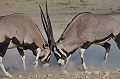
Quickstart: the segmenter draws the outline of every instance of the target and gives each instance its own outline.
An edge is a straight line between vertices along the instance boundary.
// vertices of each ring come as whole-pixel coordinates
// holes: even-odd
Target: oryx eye
[[[61,36],[60,39],[62,41],[65,39],[64,36]]]
[[[58,43],[64,42],[62,41],[65,39],[64,36],[61,36],[59,40],[58,39]]]
[[[44,50],[45,49],[49,47],[49,45],[50,44],[46,43],[44,44],[43,45]]]

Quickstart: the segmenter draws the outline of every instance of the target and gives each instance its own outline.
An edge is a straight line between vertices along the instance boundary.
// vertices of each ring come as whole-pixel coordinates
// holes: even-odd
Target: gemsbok
[[[24,69],[26,69],[25,62],[25,58],[23,50],[25,50],[30,49],[36,57],[34,64],[36,68],[38,64],[38,60],[39,58],[44,67],[45,66],[49,65],[49,61],[51,53],[51,51],[49,47],[50,46],[43,37],[43,36],[38,27],[27,14],[21,13],[16,13],[14,14],[3,16],[0,17],[0,66],[3,71],[5,75],[5,76],[10,77],[12,77],[12,75],[7,72],[2,62],[2,58],[3,58],[5,54],[7,49],[9,49],[17,47],[17,49],[22,58]],[[50,44],[50,41],[49,42]]]
[[[119,48],[120,42],[120,31],[118,26],[115,20],[111,16],[107,15],[98,14],[94,14],[87,12],[82,12],[84,13],[80,13],[74,17],[70,23],[68,25],[62,34],[57,42],[54,41],[53,33],[52,30],[50,30],[51,35],[50,35],[53,40],[52,41],[53,45],[51,46],[53,47],[52,50],[53,51],[59,65],[63,65],[61,66],[65,67],[69,60],[71,56],[79,47],[81,48],[80,51],[81,61],[83,69],[87,69],[84,59],[84,55],[83,57],[84,52],[91,44],[95,44],[100,45],[106,49],[106,53],[105,54],[103,63],[104,62],[105,62],[107,58],[111,45],[111,44],[107,42],[111,39],[113,39],[115,41]],[[51,23],[50,21],[50,26],[46,27],[45,25],[44,28],[47,29],[52,29]],[[49,15],[47,15],[47,16],[50,20]]]

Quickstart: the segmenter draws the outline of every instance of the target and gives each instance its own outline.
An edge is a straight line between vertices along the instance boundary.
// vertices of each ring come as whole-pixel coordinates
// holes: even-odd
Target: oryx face
[[[61,48],[54,47],[54,54],[57,60],[58,64],[58,65],[62,66],[66,64],[67,52],[64,52],[63,49],[59,49]]]
[[[48,43],[45,43],[43,46],[44,49],[42,50],[41,51],[39,58],[43,66],[44,67],[45,67],[49,66],[49,64],[51,53],[51,49],[50,51]]]
[[[47,5],[47,0],[46,3],[46,15],[47,19],[46,19],[44,14],[40,5],[39,4],[41,14],[41,18],[44,29],[45,32],[47,36],[48,40],[48,44],[43,45],[43,47],[45,50],[41,52],[44,52],[44,54],[43,56],[42,54],[40,58],[44,68],[44,65],[48,64],[50,59],[52,48],[53,47],[55,42],[54,41],[52,29],[51,23],[48,12]],[[46,47],[47,47],[47,48],[46,49]]]

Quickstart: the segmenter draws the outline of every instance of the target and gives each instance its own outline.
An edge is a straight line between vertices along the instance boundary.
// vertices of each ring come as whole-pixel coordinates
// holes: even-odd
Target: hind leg
[[[113,39],[117,45],[120,50],[120,32],[119,34],[114,37],[116,38],[113,38]]]
[[[23,51],[24,50],[17,47],[17,49],[19,53],[21,56],[24,68],[25,71],[26,69],[25,60],[25,56]]]
[[[107,42],[106,42],[100,46],[104,47],[106,50],[106,52],[104,58],[103,64],[105,64],[110,50],[111,44]]]
[[[11,77],[13,76],[9,74],[6,70],[2,62],[2,57],[0,57],[0,66],[4,73],[6,77]]]
[[[9,74],[6,70],[2,62],[2,58],[3,58],[5,54],[7,49],[10,42],[10,40],[6,40],[5,42],[0,43],[0,66],[6,76],[7,77],[11,77],[13,76]]]

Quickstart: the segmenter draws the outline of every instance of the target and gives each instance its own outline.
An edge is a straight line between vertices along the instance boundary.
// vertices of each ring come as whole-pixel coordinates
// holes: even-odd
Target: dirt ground
[[[80,63],[77,65],[72,61],[70,61],[65,69],[62,69],[56,65],[51,66],[47,68],[43,68],[40,66],[39,65],[37,69],[35,69],[31,66],[33,65],[29,65],[27,69],[27,71],[23,71],[22,67],[19,67],[22,69],[18,69],[13,65],[17,65],[21,66],[23,65],[12,63],[12,65],[10,60],[10,62],[8,61],[10,57],[8,56],[11,55],[13,56],[13,61],[11,62],[16,62],[16,63],[18,62],[14,60],[20,56],[18,55],[14,54],[9,54],[5,56],[3,61],[4,61],[6,68],[13,76],[14,77],[10,79],[50,79],[120,79],[120,67],[116,67],[108,68],[104,66],[102,67],[103,66],[96,67],[88,66],[88,70],[86,71],[83,70]],[[66,27],[69,22],[71,21],[74,16],[81,12],[90,12],[96,14],[106,14],[110,15],[115,18],[116,22],[117,20],[118,25],[120,25],[120,0],[48,0],[48,7],[49,13],[51,20],[53,28],[55,40],[57,41],[63,31]],[[24,13],[28,14],[39,27],[45,39],[47,39],[46,38],[42,25],[40,18],[40,13],[38,4],[40,4],[45,12],[45,0],[4,0],[0,1],[0,16],[7,15],[15,13]],[[0,71],[0,78],[2,79],[6,79],[1,69]],[[9,68],[9,64],[13,66],[10,67]],[[17,52],[15,51],[8,51],[11,52]],[[28,56],[29,56],[29,54],[25,54]]]

